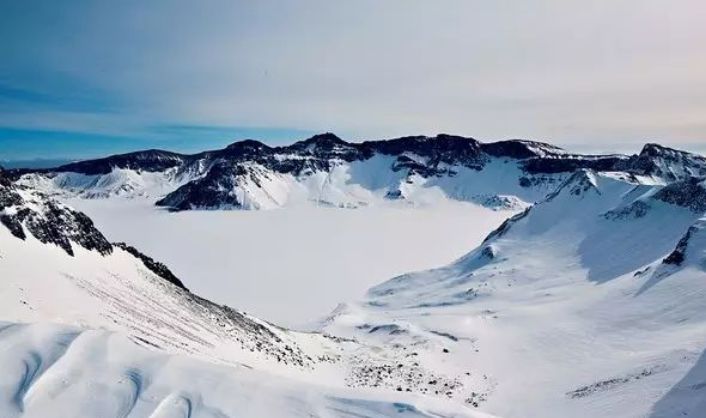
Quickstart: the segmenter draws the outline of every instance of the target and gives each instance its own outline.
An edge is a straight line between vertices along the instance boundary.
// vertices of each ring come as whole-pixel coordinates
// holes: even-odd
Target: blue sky
[[[450,0],[443,3],[411,0],[331,2],[323,0],[277,1],[106,1],[0,0],[0,153],[0,161],[42,158],[83,158],[144,148],[163,148],[187,152],[219,147],[241,138],[258,138],[274,144],[288,143],[326,130],[352,140],[413,134],[458,133],[486,140],[519,137],[553,142],[572,149],[636,151],[646,141],[703,151],[706,136],[706,4],[701,0],[598,0],[593,2]]]
[[[237,140],[248,138],[262,138],[273,144],[286,143],[311,136],[313,132],[292,129],[195,126],[165,125],[144,128],[139,132],[132,135],[109,134],[75,131],[0,128],[0,146],[2,150],[0,163],[17,161],[26,162],[37,159],[48,159],[62,161],[90,158],[128,151],[153,148],[172,150],[187,153],[193,153],[209,149],[221,148]]]

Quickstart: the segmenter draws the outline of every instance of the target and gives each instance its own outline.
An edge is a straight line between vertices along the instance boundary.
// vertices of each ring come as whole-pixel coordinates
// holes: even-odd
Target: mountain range
[[[0,274],[4,281],[0,302],[2,347],[0,357],[3,416],[44,416],[61,405],[69,416],[92,410],[105,417],[224,416],[359,416],[508,417],[700,417],[706,407],[706,158],[648,143],[638,155],[577,155],[547,144],[518,140],[484,144],[472,139],[445,135],[351,144],[325,133],[287,147],[270,147],[255,141],[240,141],[222,150],[187,155],[150,150],[75,163],[49,170],[0,172]],[[288,330],[197,296],[163,264],[125,243],[110,243],[87,216],[59,202],[66,196],[89,198],[141,197],[172,210],[215,209],[268,209],[310,203],[349,208],[387,204],[405,205],[432,204],[439,199],[461,200],[509,211],[507,220],[474,249],[447,266],[393,278],[371,289],[362,300],[344,302],[311,332]]]
[[[349,143],[328,132],[284,147],[271,147],[254,140],[237,141],[223,149],[188,155],[158,150],[149,150],[77,162],[46,170],[12,170],[11,175],[22,178],[22,183],[49,193],[65,193],[90,198],[98,198],[116,195],[150,197],[157,205],[173,210],[214,209],[269,209],[306,203],[336,207],[352,208],[396,201],[413,205],[434,203],[440,199],[468,201],[497,209],[521,209],[540,200],[578,169],[589,169],[599,172],[621,171],[663,184],[693,176],[706,176],[706,159],[701,156],[648,143],[638,155],[587,155],[573,154],[546,143],[516,139],[485,144],[472,138],[441,134],[434,137],[414,136],[385,140]]]

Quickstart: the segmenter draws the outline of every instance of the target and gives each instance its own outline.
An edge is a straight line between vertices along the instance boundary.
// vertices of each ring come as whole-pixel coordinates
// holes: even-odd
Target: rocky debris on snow
[[[647,368],[635,373],[624,376],[604,380],[588,385],[580,387],[575,390],[566,393],[566,396],[572,399],[583,398],[594,394],[601,391],[611,390],[619,386],[626,384],[645,378],[649,377],[663,370],[663,367],[656,366],[651,368]]]
[[[139,251],[134,247],[122,242],[121,242],[111,244],[114,246],[124,250],[136,257],[139,258],[148,269],[160,277],[180,288],[187,290],[181,280],[175,276],[167,266],[162,263],[155,260]]]

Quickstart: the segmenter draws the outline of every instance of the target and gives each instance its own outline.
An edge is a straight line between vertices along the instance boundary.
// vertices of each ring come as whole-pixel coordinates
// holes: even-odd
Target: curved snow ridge
[[[491,418],[460,406],[411,395],[398,394],[394,397],[347,389],[333,389],[322,383],[305,383],[284,378],[276,378],[263,372],[219,366],[180,356],[174,356],[141,348],[119,334],[43,323],[30,324],[0,323],[0,396],[0,416],[7,418],[55,416],[59,410],[62,417],[140,418],[209,417],[316,417],[347,417],[356,416],[379,417],[440,417]]]

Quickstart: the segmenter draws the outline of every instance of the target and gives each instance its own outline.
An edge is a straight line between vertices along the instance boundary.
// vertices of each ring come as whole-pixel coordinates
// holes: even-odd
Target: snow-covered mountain
[[[50,170],[31,173],[16,171],[22,183],[49,193],[59,193],[94,198],[115,196],[146,197],[171,210],[206,209],[268,209],[305,203],[350,208],[396,201],[412,204],[427,204],[443,199],[469,201],[493,208],[521,209],[540,200],[576,170],[584,168],[600,171],[621,171],[651,178],[654,182],[664,183],[696,175],[706,175],[706,158],[648,143],[639,155],[584,155],[572,154],[552,145],[519,139],[484,144],[472,138],[440,134],[435,137],[416,136],[349,144],[329,132],[283,147],[270,147],[253,139],[237,142],[223,149],[187,155],[151,150],[73,163]]]
[[[706,158],[648,143],[637,156],[574,156],[547,145],[516,141],[484,145],[462,137],[410,138],[352,145],[326,134],[280,149],[249,141],[196,157],[154,153],[154,170],[134,168],[141,157],[117,167],[100,160],[85,163],[84,172],[12,173],[12,180],[0,174],[0,275],[4,280],[0,301],[0,318],[10,324],[0,334],[7,341],[0,353],[0,364],[12,372],[1,380],[8,416],[41,415],[54,398],[82,405],[89,401],[84,384],[98,384],[110,416],[160,416],[162,410],[200,411],[192,415],[390,416],[473,416],[476,409],[501,417],[651,417],[702,416],[706,406],[706,360]],[[503,223],[480,246],[448,266],[394,278],[371,289],[365,300],[342,304],[311,334],[286,330],[233,309],[213,304],[191,293],[168,268],[126,244],[109,243],[86,216],[31,188],[96,196],[94,185],[118,172],[138,176],[130,195],[168,190],[165,185],[182,184],[160,200],[191,202],[183,208],[246,207],[245,201],[267,202],[276,189],[289,199],[293,189],[322,176],[331,178],[329,194],[343,202],[355,195],[387,199],[395,181],[418,186],[407,198],[433,192],[478,202],[479,196],[511,197],[526,208]],[[95,359],[107,372],[86,372],[82,358]],[[92,336],[78,346],[65,336]],[[258,388],[263,394],[260,403],[249,404]],[[212,382],[224,380],[222,389],[210,391]],[[246,195],[234,191],[250,180]],[[61,325],[13,325],[50,321]],[[229,391],[240,391],[242,397],[231,399]],[[70,356],[75,345],[85,351]],[[151,363],[168,365],[151,370]]]
[[[388,343],[411,347],[435,347],[440,367],[467,371],[485,387],[477,395],[485,411],[508,417],[651,417],[704,416],[706,397],[704,390],[704,351],[706,347],[706,237],[706,185],[702,178],[690,178],[666,184],[654,184],[653,178],[621,172],[599,172],[583,169],[574,173],[543,201],[509,219],[474,250],[447,267],[397,277],[370,290],[366,300],[341,306],[322,326],[329,332],[364,341],[386,339]],[[655,164],[648,169],[680,177],[685,168]]]
[[[0,276],[3,282],[0,296],[0,417],[45,417],[59,410],[62,416],[138,417],[317,416],[481,416],[458,404],[443,402],[452,396],[461,397],[467,388],[460,386],[453,393],[426,399],[411,393],[398,394],[395,390],[412,372],[415,383],[435,379],[453,379],[405,356],[400,350],[373,347],[322,334],[289,331],[225,306],[217,305],[189,292],[167,267],[124,243],[109,243],[88,217],[26,186],[14,185],[0,170]],[[366,391],[352,388],[359,369],[373,365],[395,372],[384,378],[388,389],[365,383]]]

